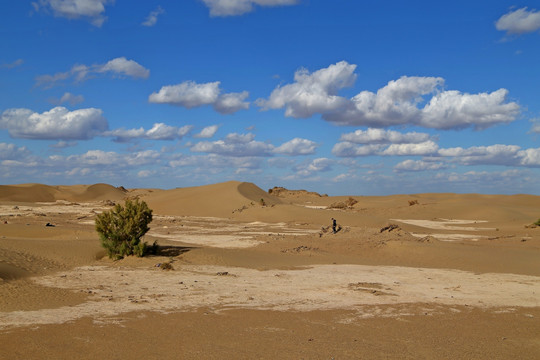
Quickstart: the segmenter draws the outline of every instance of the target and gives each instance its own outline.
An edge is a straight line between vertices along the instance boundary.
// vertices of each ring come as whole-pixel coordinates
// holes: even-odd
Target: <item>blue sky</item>
[[[101,181],[115,186],[169,188],[203,185],[231,180],[250,181],[265,189],[275,186],[307,189],[333,195],[380,195],[406,193],[441,192],[506,194],[527,193],[540,195],[540,11],[538,2],[484,1],[462,1],[250,0],[38,0],[32,1],[10,0],[0,2],[0,183],[93,184]]]

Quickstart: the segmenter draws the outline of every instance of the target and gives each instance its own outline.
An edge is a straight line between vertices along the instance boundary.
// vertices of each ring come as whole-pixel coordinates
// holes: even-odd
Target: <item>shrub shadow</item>
[[[158,256],[175,257],[183,254],[191,250],[197,248],[195,247],[180,246],[166,245],[158,245],[156,251],[154,255]]]

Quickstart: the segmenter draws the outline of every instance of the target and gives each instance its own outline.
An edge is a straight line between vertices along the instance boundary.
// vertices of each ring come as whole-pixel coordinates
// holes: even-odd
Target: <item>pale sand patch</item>
[[[102,202],[80,203],[71,203],[60,200],[56,202],[46,203],[35,203],[35,205],[0,205],[0,216],[34,216],[39,213],[44,214],[73,214],[88,215],[110,209],[111,206],[106,205]]]
[[[436,238],[437,240],[450,242],[457,241],[467,240],[468,241],[478,241],[481,239],[485,239],[489,237],[485,236],[478,235],[462,234],[450,234],[434,233],[430,233],[429,235],[417,233],[409,233],[413,236],[419,238],[423,238],[429,236]]]
[[[149,236],[190,244],[222,248],[244,248],[256,246],[266,241],[255,238],[263,235],[284,235],[299,236],[313,234],[319,231],[312,229],[305,229],[295,228],[285,223],[267,223],[258,221],[249,223],[233,222],[231,220],[222,218],[207,218],[186,216],[176,217],[169,216],[158,218],[163,221],[167,221],[167,226],[153,226],[148,233]]]
[[[273,270],[261,271],[244,268],[173,264],[177,270],[166,271],[155,268],[115,268],[104,266],[88,266],[50,276],[35,278],[35,282],[41,285],[89,293],[89,301],[76,306],[32,311],[20,311],[0,313],[0,328],[47,324],[59,324],[85,317],[91,317],[98,321],[104,321],[119,314],[136,311],[156,311],[163,312],[188,311],[203,307],[212,308],[217,311],[234,308],[241,309],[259,309],[283,311],[301,311],[345,309],[358,311],[358,317],[377,316],[405,316],[411,309],[400,310],[403,304],[421,303],[430,306],[467,306],[487,308],[530,307],[540,307],[540,277],[522,275],[494,273],[479,274],[456,270],[416,268],[389,266],[343,265],[319,265],[299,270]],[[382,314],[372,313],[373,308],[379,305],[389,305],[392,311],[387,310]]]
[[[396,221],[408,224],[436,230],[448,230],[471,231],[493,231],[497,229],[495,228],[466,227],[462,226],[452,226],[455,225],[466,225],[470,224],[483,223],[488,221],[482,220],[468,220],[446,219],[428,220],[406,219],[389,219],[392,221]]]
[[[256,246],[263,242],[254,240],[249,236],[209,234],[201,235],[180,233],[166,234],[160,234],[153,232],[149,234],[155,237],[162,238],[172,241],[179,242],[186,244],[199,245],[222,248],[246,248]]]
[[[425,220],[411,219],[390,219],[390,220],[435,230],[464,231],[495,231],[497,228],[487,228],[463,226],[455,226],[458,225],[467,225],[488,222],[484,220],[470,220],[448,219]],[[458,234],[430,233],[426,234],[416,233],[411,233],[414,237],[422,238],[427,236],[431,236],[441,241],[460,241],[464,240],[471,241],[477,241],[486,238],[488,236],[464,234]]]

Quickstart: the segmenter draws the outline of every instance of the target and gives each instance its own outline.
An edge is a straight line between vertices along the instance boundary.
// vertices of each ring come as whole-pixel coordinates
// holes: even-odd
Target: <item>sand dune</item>
[[[190,358],[288,358],[287,354],[273,354],[272,349],[287,347],[294,358],[318,358],[331,345],[335,358],[403,358],[402,352],[390,350],[407,340],[407,358],[456,359],[540,358],[540,229],[528,226],[540,218],[540,197],[531,195],[425,194],[382,196],[353,196],[357,203],[346,209],[328,209],[332,203],[347,201],[349,196],[316,196],[303,191],[283,191],[275,197],[251,183],[232,181],[225,183],[167,190],[118,188],[105,184],[64,186],[29,184],[0,186],[0,342],[0,358],[39,358],[47,348],[46,358],[114,358],[105,350],[119,347],[131,358],[157,358],[147,345],[160,342],[159,359],[175,359],[188,350]],[[128,198],[141,198],[153,209],[154,219],[144,240],[160,243],[159,254],[143,258],[128,258],[114,262],[105,257],[94,228],[95,215]],[[121,329],[146,336],[144,341],[133,342],[120,335]],[[342,228],[336,235],[328,229],[333,216]],[[182,350],[173,351],[169,344],[181,342]],[[172,271],[161,270],[163,263],[171,264]],[[354,338],[354,344],[343,344],[344,338]],[[242,342],[228,334],[243,334]],[[482,324],[481,336],[477,324]]]
[[[104,184],[85,185],[63,186],[51,186],[40,184],[24,184],[22,185],[0,185],[0,202],[21,202],[25,203],[42,202],[54,202],[58,200],[87,202],[103,200],[121,200],[126,197],[125,192],[110,185]]]
[[[233,211],[259,204],[262,198],[266,204],[271,205],[279,204],[281,202],[278,198],[272,197],[252,183],[232,181],[223,183],[196,187],[174,189],[150,193],[142,197],[156,213],[172,215],[213,216],[222,217],[230,217]]]

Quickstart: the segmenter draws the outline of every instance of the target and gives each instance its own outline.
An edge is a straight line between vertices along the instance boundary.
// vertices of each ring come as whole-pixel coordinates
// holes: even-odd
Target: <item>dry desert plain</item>
[[[529,226],[540,218],[540,197],[528,195],[429,194],[370,196],[335,197],[275,188],[271,194],[251,183],[233,182],[170,190],[117,188],[106,184],[63,186],[32,184],[0,186],[0,359],[540,359],[540,229]],[[95,215],[130,197],[145,200],[155,215],[144,241],[159,243],[158,255],[114,261],[107,258],[94,228]],[[328,227],[335,217],[341,229],[335,235]]]

